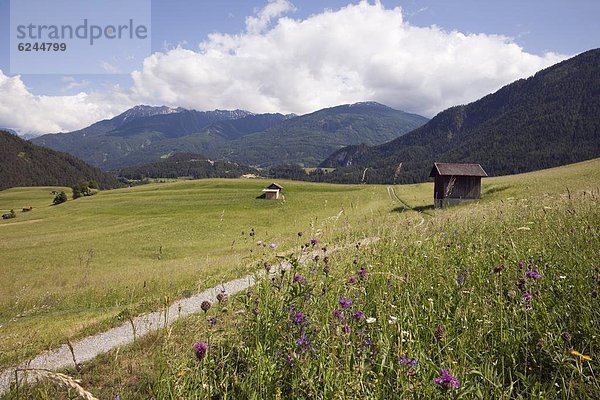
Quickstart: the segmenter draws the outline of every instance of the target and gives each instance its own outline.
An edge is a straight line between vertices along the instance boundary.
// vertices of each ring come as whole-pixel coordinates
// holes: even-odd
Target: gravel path
[[[201,311],[200,304],[206,300],[215,303],[217,295],[223,291],[230,295],[238,293],[254,285],[257,278],[264,275],[266,271],[260,271],[255,274],[249,275],[206,290],[188,298],[179,300],[170,305],[169,310],[162,310],[140,315],[134,318],[135,334],[130,321],[117,327],[72,343],[73,353],[66,344],[55,350],[43,353],[29,361],[18,366],[0,372],[0,397],[10,388],[10,383],[15,381],[15,371],[19,369],[39,369],[56,370],[75,366],[74,358],[78,364],[88,361],[100,354],[131,343],[137,338],[170,325],[178,319]],[[353,244],[329,249],[329,253],[358,245],[365,245],[375,242],[379,238],[367,238]],[[19,380],[27,379],[30,384],[39,379],[39,375],[33,374],[26,376],[25,372],[19,371]],[[271,273],[290,268],[291,264],[285,261],[271,268]],[[323,251],[319,250],[311,253],[304,253],[299,262],[304,263]]]

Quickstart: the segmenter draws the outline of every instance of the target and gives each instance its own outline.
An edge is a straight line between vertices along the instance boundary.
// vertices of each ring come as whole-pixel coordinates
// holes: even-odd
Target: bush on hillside
[[[66,202],[68,199],[66,194],[64,191],[58,192],[54,191],[51,193],[55,195],[55,196],[53,200],[53,205],[57,205]]]

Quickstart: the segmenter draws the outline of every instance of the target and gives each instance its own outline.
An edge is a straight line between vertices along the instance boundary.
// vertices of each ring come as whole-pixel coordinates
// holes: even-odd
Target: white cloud
[[[364,100],[375,100],[397,108],[430,116],[450,106],[475,100],[519,78],[526,77],[564,58],[551,53],[540,56],[527,53],[506,36],[480,34],[465,34],[455,31],[448,32],[436,27],[417,27],[404,22],[401,8],[387,9],[379,3],[371,4],[365,1],[334,11],[329,10],[302,20],[280,16],[293,7],[286,1],[275,1],[270,3],[254,17],[247,18],[247,32],[237,35],[211,34],[197,52],[178,47],[146,58],[142,70],[133,73],[135,93],[145,99],[199,109],[226,108],[245,108],[258,112],[275,111],[304,113],[328,106]]]
[[[260,34],[268,27],[272,20],[288,12],[296,10],[295,8],[288,0],[269,0],[267,5],[256,13],[256,16],[250,16],[246,18],[246,28],[249,34]]]
[[[284,15],[295,9],[288,0],[272,0],[246,20],[246,30],[236,35],[213,33],[199,45],[198,52],[178,47],[156,53],[145,59],[142,70],[132,72],[133,87],[127,90],[114,90],[104,95],[96,93],[81,93],[74,96],[34,96],[24,86],[19,77],[8,77],[0,73],[0,89],[4,95],[0,101],[0,126],[14,127],[22,131],[44,132],[77,129],[99,119],[109,117],[134,104],[163,104],[203,110],[241,108],[256,112],[292,112],[300,114],[335,105],[368,100],[377,101],[402,110],[419,113],[430,117],[447,107],[473,101],[517,79],[528,76],[566,57],[551,53],[540,56],[527,53],[511,39],[505,36],[445,31],[435,26],[418,28],[404,21],[401,8],[387,9],[378,2],[374,4],[364,1],[336,10],[327,10],[303,19],[294,19]]]
[[[81,92],[77,94],[68,96],[45,96],[33,95],[25,86],[20,76],[8,77],[0,69],[0,93],[4,93],[0,101],[0,127],[12,128],[24,133],[44,133],[75,130],[117,113],[132,104],[126,93],[121,92],[118,88],[114,88],[109,95]],[[66,77],[65,83],[70,80]]]
[[[76,90],[80,90],[86,87],[90,86],[91,82],[87,80],[83,80],[79,81],[74,78],[75,77],[69,76],[65,76],[61,79],[65,84],[65,86],[60,90],[63,92],[67,92]]]

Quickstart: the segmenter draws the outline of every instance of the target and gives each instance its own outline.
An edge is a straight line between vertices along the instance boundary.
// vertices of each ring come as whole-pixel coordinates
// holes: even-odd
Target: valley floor
[[[256,203],[254,199],[223,204],[234,198],[246,198],[263,184],[234,181],[186,182],[102,193],[97,197],[67,203],[68,213],[52,207],[42,212],[43,222],[15,225],[0,223],[3,239],[3,281],[12,276],[14,284],[3,288],[1,333],[5,365],[35,353],[48,344],[32,332],[29,350],[19,350],[9,337],[58,316],[63,331],[45,327],[56,348],[79,315],[82,328],[70,338],[111,325],[93,321],[108,310],[120,315],[120,321],[161,303],[143,303],[144,297],[167,293],[179,298],[182,292],[254,271],[277,260],[275,252],[293,264],[292,270],[273,279],[263,279],[245,295],[231,297],[226,304],[215,303],[208,311],[176,322],[173,326],[85,364],[81,371],[66,371],[82,380],[83,387],[101,398],[120,395],[124,398],[389,398],[400,392],[411,398],[438,398],[449,393],[464,398],[596,398],[600,393],[596,370],[600,319],[598,308],[600,237],[600,160],[555,169],[483,181],[483,201],[441,211],[430,209],[431,184],[394,187],[394,203],[386,187],[318,185],[284,182],[290,190],[285,204]],[[212,268],[187,270],[183,264],[197,250],[209,248],[199,234],[185,241],[192,230],[171,231],[185,221],[185,226],[206,223],[215,252],[239,254],[229,265],[220,258]],[[39,293],[50,292],[61,263],[45,267],[49,274],[43,282],[26,269],[39,256],[37,267],[44,266],[42,253],[35,254],[38,245],[49,254],[46,260],[65,254],[61,262],[75,272],[63,278],[66,296],[47,297],[50,307],[41,310]],[[303,265],[294,261],[300,246],[317,238],[325,248],[369,236],[381,237],[376,244],[331,254]],[[44,383],[19,390],[29,398],[63,397],[66,389]],[[112,245],[130,249],[133,272],[114,280],[112,263],[123,263],[121,251],[108,251]],[[29,188],[0,192],[0,209],[23,200],[23,194],[43,196]],[[59,232],[69,214],[76,237],[85,238],[79,248]],[[116,288],[139,283],[147,268],[153,287],[110,292],[110,279]],[[136,249],[162,230],[169,246],[148,246],[140,253]],[[126,233],[120,241],[94,244],[110,230]],[[190,287],[178,282],[180,272],[184,281],[195,275],[207,276]],[[281,246],[274,252],[256,245],[257,240]],[[188,211],[195,207],[203,210],[203,219]],[[272,221],[269,227],[258,228],[258,221]],[[102,250],[84,251],[90,243]],[[89,313],[73,312],[76,304]],[[96,261],[98,252],[109,262]],[[35,233],[25,226],[37,226]]]

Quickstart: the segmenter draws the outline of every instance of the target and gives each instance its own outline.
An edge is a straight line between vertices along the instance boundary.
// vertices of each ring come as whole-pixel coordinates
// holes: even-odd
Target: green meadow
[[[199,180],[147,185],[104,192],[51,207],[51,190],[68,190],[64,188],[16,188],[0,192],[0,210],[15,209],[18,218],[0,221],[0,365],[24,359],[43,350],[122,322],[122,315],[160,308],[166,302],[253,272],[248,260],[252,252],[265,251],[255,246],[259,236],[266,244],[276,243],[279,247],[273,253],[293,248],[301,243],[296,232],[305,232],[307,236],[344,237],[353,233],[336,228],[347,222],[360,220],[390,208],[391,202],[384,187],[369,186],[318,185],[283,181],[286,202],[255,199],[269,182],[244,180]],[[20,210],[26,206],[33,206],[33,211],[25,213]]]
[[[123,349],[103,355],[78,371],[66,371],[98,398],[277,398],[335,399],[392,398],[579,398],[600,398],[599,368],[600,326],[600,159],[527,174],[484,179],[481,201],[441,210],[432,209],[432,183],[393,186],[395,197],[386,186],[313,184],[283,181],[285,203],[255,199],[267,182],[250,180],[209,180],[154,184],[106,192],[51,207],[51,188],[20,188],[0,192],[0,210],[16,209],[18,218],[0,222],[0,326],[1,364],[7,365],[52,347],[122,322],[124,315],[160,308],[165,302],[252,272],[278,255],[292,261],[293,270],[260,280],[257,286],[223,304],[216,304],[206,313],[180,320],[169,329],[152,334]],[[316,238],[321,246],[332,248],[367,237],[380,238],[369,246],[350,247],[304,264],[297,263],[301,245]],[[75,391],[46,382],[10,393],[5,397],[62,398],[76,395]],[[279,245],[274,251],[256,244],[258,240]],[[19,211],[28,204],[35,208],[27,214]]]

